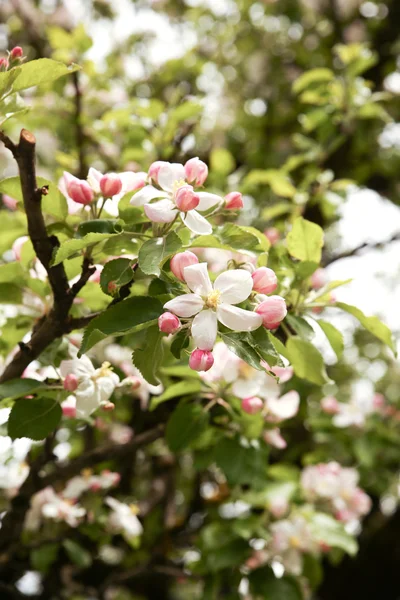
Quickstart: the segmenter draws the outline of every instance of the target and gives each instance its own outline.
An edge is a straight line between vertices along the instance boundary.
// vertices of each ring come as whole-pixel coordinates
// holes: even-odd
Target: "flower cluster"
[[[371,500],[363,490],[357,486],[359,478],[358,472],[352,468],[344,468],[336,462],[328,462],[306,467],[303,471],[301,477],[301,486],[306,499],[315,503],[319,503],[330,510],[339,521],[346,522],[357,520],[368,513],[371,507]]]

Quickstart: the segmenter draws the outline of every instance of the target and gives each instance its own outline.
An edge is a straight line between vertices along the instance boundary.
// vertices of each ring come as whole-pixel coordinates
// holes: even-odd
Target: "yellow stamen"
[[[291,536],[289,539],[290,546],[291,545],[293,548],[297,549],[301,547],[301,541],[299,537],[295,536]]]
[[[176,193],[179,188],[188,184],[187,183],[184,179],[180,179],[182,180],[176,180],[173,185],[173,193]]]
[[[130,504],[129,506],[130,510],[133,515],[138,515],[139,513],[139,507],[135,504]]]
[[[208,295],[205,303],[207,307],[212,309],[216,309],[220,301],[221,292],[219,290],[215,290]]]
[[[101,367],[101,368],[97,370],[95,374],[91,377],[92,380],[96,380],[101,377],[109,377],[112,373],[113,371],[109,362],[104,362]]]

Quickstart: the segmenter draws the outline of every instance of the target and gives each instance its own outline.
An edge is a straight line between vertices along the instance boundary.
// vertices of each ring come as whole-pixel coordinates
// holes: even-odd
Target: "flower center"
[[[173,193],[175,194],[178,190],[180,187],[188,185],[187,184],[187,182],[183,179],[178,180],[174,181],[173,186]]]
[[[299,537],[294,535],[289,538],[289,542],[292,547],[296,549],[299,549],[301,546],[301,541]]]
[[[94,382],[95,381],[99,378],[104,377],[108,377],[113,373],[111,366],[112,365],[108,362],[104,362],[100,368],[96,370],[95,374],[93,374],[91,378]]]
[[[221,292],[219,290],[215,290],[209,294],[206,299],[205,303],[207,307],[212,309],[216,309],[220,301]]]
[[[134,505],[133,503],[129,505],[129,508],[132,514],[136,516],[137,515],[139,514],[139,508],[135,503]]]
[[[244,362],[239,365],[239,373],[242,378],[246,380],[250,379],[254,377],[254,371],[253,367]]]

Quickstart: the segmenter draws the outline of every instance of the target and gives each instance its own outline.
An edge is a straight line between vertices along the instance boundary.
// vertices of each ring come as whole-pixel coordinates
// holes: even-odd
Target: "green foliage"
[[[287,245],[289,253],[294,257],[302,261],[307,261],[315,263],[319,263],[321,259],[321,252],[323,244],[323,231],[319,226],[306,220],[299,216],[294,222],[292,229],[287,236]]]
[[[161,272],[160,267],[167,259],[181,249],[182,243],[180,239],[176,233],[171,232],[164,238],[154,238],[145,242],[140,249],[139,254],[139,265],[144,274],[159,276]]]
[[[143,347],[136,349],[133,357],[135,365],[141,372],[146,381],[153,385],[159,385],[158,373],[163,359],[163,346],[162,342],[163,338],[163,334],[159,331],[158,326],[152,326],[146,332],[146,337]]]
[[[281,578],[276,578],[272,570],[267,567],[263,567],[252,572],[249,578],[251,592],[256,595],[257,598],[262,598],[265,600],[302,600],[303,596],[300,587],[294,578],[286,576]]]
[[[392,350],[395,355],[397,354],[395,345],[393,339],[392,333],[389,328],[376,317],[375,316],[369,317],[365,316],[363,312],[356,307],[340,302],[336,302],[336,306],[354,316],[367,331],[387,345]]]
[[[289,355],[290,361],[294,369],[295,374],[299,377],[307,380],[317,385],[323,385],[330,381],[327,375],[324,364],[323,358],[318,350],[309,342],[298,337],[290,337],[287,342],[286,347]]]
[[[8,434],[13,439],[25,437],[35,440],[42,440],[55,430],[61,419],[62,413],[60,405],[55,399],[46,397],[38,398],[20,399],[14,405],[11,411],[8,423]]]
[[[65,219],[68,213],[67,203],[65,198],[61,194],[54,184],[48,180],[42,177],[37,177],[37,183],[39,187],[44,187],[48,186],[48,193],[42,197],[42,209],[45,214],[51,215],[61,220]],[[21,187],[19,177],[12,177],[1,180],[0,184],[0,192],[8,195],[22,203],[23,200]]]
[[[169,447],[173,452],[179,452],[186,449],[202,435],[207,429],[209,417],[200,404],[192,403],[181,403],[173,413],[167,424],[166,433],[166,440]]]
[[[123,286],[128,284],[133,280],[134,274],[132,268],[133,265],[131,259],[120,258],[113,260],[106,263],[101,273],[100,280],[100,285],[103,292],[108,295],[117,297],[119,289]]]

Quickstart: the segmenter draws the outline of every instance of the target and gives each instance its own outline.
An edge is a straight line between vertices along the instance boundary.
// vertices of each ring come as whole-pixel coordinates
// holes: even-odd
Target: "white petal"
[[[144,204],[144,211],[146,215],[152,222],[161,223],[171,223],[175,218],[177,214],[177,211],[174,204],[171,200],[167,199],[163,199],[153,204]]]
[[[100,193],[100,181],[103,176],[103,174],[99,171],[91,167],[89,170],[87,178],[88,183],[95,193]]]
[[[254,312],[249,311],[227,304],[220,304],[217,309],[217,317],[220,322],[227,327],[235,331],[252,331],[261,326],[262,322],[261,316]]]
[[[162,189],[169,192],[173,192],[174,188],[175,181],[185,180],[185,171],[184,166],[178,163],[167,163],[160,168],[157,177],[158,183]]]
[[[218,328],[216,313],[211,310],[204,310],[197,314],[194,318],[191,329],[191,333],[195,343],[196,347],[202,350],[212,350],[216,341],[217,333],[217,326]]]
[[[233,383],[232,388],[232,393],[239,398],[243,399],[247,397],[255,396],[259,395],[260,388],[259,383],[256,379],[238,379]]]
[[[100,396],[93,381],[89,379],[85,379],[78,387],[75,394],[77,400],[76,405],[77,416],[83,418],[88,418],[100,405]]]
[[[218,195],[207,192],[195,192],[200,198],[200,202],[198,206],[196,210],[205,211],[223,202],[223,199]]]
[[[297,391],[293,390],[279,398],[274,398],[268,399],[267,404],[269,410],[272,414],[274,416],[281,420],[288,419],[293,417],[297,414],[299,407],[300,401],[300,397]]]
[[[134,206],[142,206],[147,203],[154,199],[159,198],[164,198],[168,196],[164,192],[159,190],[153,186],[149,185],[137,191],[132,197],[129,203]]]
[[[212,233],[212,227],[210,223],[201,215],[195,210],[191,210],[186,213],[181,213],[182,220],[189,230],[199,235],[207,235]]]
[[[136,173],[132,171],[126,171],[128,172],[123,172],[119,174],[119,176],[122,182],[122,190],[121,195],[123,195],[130,191],[133,191],[142,187],[144,182],[147,178],[147,174],[144,172],[138,172]]]
[[[167,302],[164,306],[165,309],[169,310],[178,316],[181,317],[187,318],[197,314],[201,311],[204,305],[204,302],[201,297],[195,294],[185,294],[171,300]]]
[[[250,273],[243,269],[232,270],[227,271],[218,276],[214,284],[214,289],[221,291],[221,302],[229,304],[237,304],[247,299],[252,291],[253,281]]]
[[[207,263],[198,263],[184,268],[183,273],[184,278],[187,284],[191,291],[200,296],[208,296],[213,290],[211,282],[209,276]]]
[[[118,382],[118,377],[116,383],[114,378],[110,376],[111,377],[101,377],[96,380],[97,389],[101,404],[102,403],[106,403],[109,399],[114,391],[115,387]]]
[[[64,377],[69,374],[74,374],[78,378],[87,378],[94,374],[95,370],[91,361],[85,354],[80,358],[75,358],[71,360],[62,361],[60,365],[60,371],[62,376]]]

